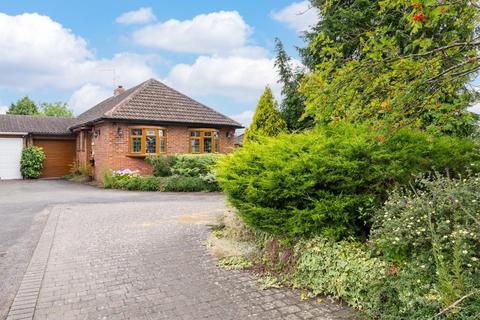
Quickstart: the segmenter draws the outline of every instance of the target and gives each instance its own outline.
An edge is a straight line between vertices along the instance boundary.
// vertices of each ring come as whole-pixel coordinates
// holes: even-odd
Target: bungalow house
[[[235,129],[242,127],[239,123],[194,100],[154,79],[151,79],[127,90],[120,86],[116,88],[113,96],[105,100],[73,119],[61,118],[12,115],[0,115],[0,179],[21,179],[19,168],[21,153],[24,145],[32,144],[43,148],[46,155],[42,178],[60,177],[68,173],[73,162],[83,165],[90,164],[94,167],[94,177],[99,180],[104,169],[127,169],[138,170],[143,174],[152,174],[151,166],[143,160],[149,155],[227,153],[233,149]]]

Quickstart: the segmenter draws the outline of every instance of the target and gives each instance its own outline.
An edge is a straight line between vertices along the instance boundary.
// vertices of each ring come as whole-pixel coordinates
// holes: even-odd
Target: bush
[[[175,163],[177,158],[176,156],[164,156],[160,155],[160,156],[146,158],[146,161],[152,165],[153,167],[154,176],[161,177],[171,176],[172,174],[172,167]]]
[[[117,185],[122,189],[137,191],[164,191],[164,186],[163,179],[156,177],[151,177],[147,176],[147,177],[136,176],[121,182]]]
[[[198,177],[175,176],[165,177],[140,176],[137,171],[132,171],[128,169],[115,171],[109,170],[104,171],[103,176],[103,183],[105,188],[110,188],[135,191],[156,191],[179,192],[207,192],[218,191],[218,185],[210,183]]]
[[[208,155],[184,155],[151,157],[146,160],[153,165],[154,175],[158,177],[163,177],[174,176],[166,184],[167,191],[185,192],[194,191],[218,191],[219,187],[217,182],[215,173],[213,171],[215,165],[220,157],[219,155],[210,154]]]
[[[29,179],[38,178],[41,174],[43,167],[43,163],[46,157],[43,151],[43,148],[31,145],[29,145],[23,149],[20,163],[21,165],[20,170],[23,177]]]
[[[388,190],[395,186],[408,184],[413,174],[434,170],[442,171],[446,168],[453,175],[464,171],[464,166],[478,161],[479,155],[475,144],[469,140],[449,137],[435,137],[426,133],[405,129],[399,131],[389,137],[384,137],[366,127],[347,125],[338,125],[303,134],[284,135],[274,138],[266,138],[260,143],[251,143],[220,161],[217,170],[218,182],[247,224],[264,231],[288,237],[323,235],[329,238],[338,239],[353,236],[367,238],[372,213],[386,199]]]
[[[212,173],[213,168],[217,162],[220,157],[219,155],[208,154],[210,155],[182,155],[176,156],[176,159],[172,168],[172,173],[176,175],[182,176],[195,177],[201,177],[206,176]]]
[[[424,290],[415,289],[418,295],[404,299],[401,294],[394,295],[391,305],[401,309],[403,317],[413,318],[426,314],[431,317],[436,313],[454,303],[462,297],[480,289],[480,176],[463,179],[451,179],[437,175],[434,179],[421,178],[416,183],[416,190],[399,190],[392,193],[385,205],[375,217],[375,222],[372,231],[372,238],[377,248],[385,258],[406,269],[400,275],[396,291],[401,292],[401,287],[418,287],[421,283]],[[446,314],[451,318],[467,319],[480,314],[480,291]],[[416,274],[416,279],[411,279],[411,274]],[[412,299],[420,303],[412,305]]]
[[[209,183],[205,181],[198,177],[173,176],[169,178],[166,184],[164,191],[171,192],[207,192],[218,191],[217,185]]]

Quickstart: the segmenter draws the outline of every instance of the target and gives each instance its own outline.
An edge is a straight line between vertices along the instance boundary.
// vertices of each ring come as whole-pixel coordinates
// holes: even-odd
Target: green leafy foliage
[[[20,162],[21,166],[20,169],[21,173],[24,178],[32,179],[37,178],[41,175],[43,167],[43,163],[45,159],[45,153],[43,152],[43,148],[31,145],[24,147],[22,153]]]
[[[273,96],[271,89],[267,87],[260,99],[255,112],[252,123],[249,128],[245,132],[245,143],[252,141],[257,141],[264,136],[276,136],[281,133],[287,132],[287,126],[285,122],[282,118],[278,110],[277,104]]]
[[[108,169],[104,169],[102,172],[102,181],[103,187],[107,189],[111,189],[114,188],[114,179],[112,170]]]
[[[35,103],[27,95],[16,102],[11,104],[6,114],[19,115],[28,115],[41,116],[58,117],[62,117],[73,118],[73,112],[69,109],[67,103],[58,102],[54,103],[42,102],[40,105],[40,111]]]
[[[251,260],[250,262],[246,257],[242,256],[229,256],[223,258],[218,261],[217,265],[222,268],[226,270],[240,270],[248,268],[252,266]]]
[[[55,117],[61,117],[72,118],[73,116],[73,112],[69,109],[67,104],[65,103],[59,102],[53,103],[41,102],[40,107],[44,116]]]
[[[308,241],[300,241],[295,248],[296,255],[298,255],[293,280],[295,286],[309,289],[315,294],[328,294],[338,299],[343,299],[353,306],[361,310],[368,310],[375,309],[377,300],[374,294],[376,288],[385,280],[388,265],[380,259],[371,257],[367,247],[362,243],[346,241],[333,242],[320,236]]]
[[[203,177],[211,173],[216,163],[221,156],[219,155],[178,155],[175,159],[174,163],[171,168],[172,174],[177,175],[183,176],[198,177]]]
[[[132,191],[136,190],[141,191],[165,191],[165,181],[159,178],[155,177],[148,176],[144,177],[137,176],[130,179],[122,185],[120,183],[120,189],[132,190]]]
[[[323,63],[325,58],[329,57],[328,52],[330,46],[334,46],[340,49],[340,56],[342,61],[357,58],[361,51],[362,38],[368,30],[372,30],[377,22],[380,1],[376,0],[339,0],[334,2],[326,0],[311,0],[311,5],[316,8],[321,12],[322,16],[314,27],[306,33],[304,37],[308,45],[299,49],[303,64],[313,71],[319,65]],[[398,25],[398,20],[393,17],[389,17],[388,23],[392,24],[392,30]],[[325,41],[327,39],[335,39],[335,42]]]
[[[164,177],[173,175],[172,174],[172,167],[175,163],[177,158],[176,156],[164,156],[160,155],[160,156],[146,158],[146,161],[152,165],[153,167],[153,171],[155,176],[160,177]]]
[[[173,192],[208,192],[219,191],[217,184],[213,184],[209,183],[202,179],[198,177],[184,176],[171,176],[167,181],[164,191]]]
[[[319,0],[312,2],[321,10],[323,18],[312,33],[308,34],[309,46],[304,51],[308,63],[315,65],[314,71],[306,76],[301,90],[306,99],[306,115],[314,117],[319,124],[334,123],[341,119],[361,123],[367,122],[376,127],[385,127],[390,130],[405,126],[412,126],[441,133],[466,136],[476,129],[476,117],[466,110],[476,96],[468,84],[479,69],[477,48],[480,44],[475,37],[475,28],[478,24],[478,3],[465,0],[449,2],[397,0],[393,1],[340,1],[336,2]]]
[[[158,177],[171,177],[166,186],[166,191],[186,192],[191,191],[218,191],[219,187],[213,170],[216,163],[221,157],[221,155],[185,155],[165,156],[151,157],[146,160],[153,165],[154,175]]]
[[[388,137],[384,137],[367,127],[343,125],[329,127],[303,134],[284,135],[274,138],[264,138],[261,144],[250,144],[221,160],[218,165],[217,176],[219,183],[246,223],[261,230],[290,238],[322,234],[327,237],[337,239],[352,236],[367,237],[371,214],[386,198],[386,191],[394,186],[409,184],[412,175],[432,170],[444,171],[446,167],[452,175],[463,172],[465,166],[479,160],[476,144],[466,139],[434,136],[414,130],[401,130]]]
[[[166,181],[161,178],[148,176],[144,177],[140,176],[122,177],[123,178],[112,176],[110,180],[109,174],[104,174],[104,179],[103,183],[105,188],[109,188],[126,190],[135,191],[165,191]],[[108,177],[105,179],[106,175]]]
[[[303,70],[293,68],[291,59],[287,54],[281,41],[277,37],[276,42],[276,55],[275,65],[278,70],[280,78],[279,82],[282,84],[282,95],[283,97],[280,108],[282,118],[285,120],[287,127],[290,131],[297,131],[309,128],[313,125],[312,119],[308,118],[306,119],[302,118],[305,106],[304,103],[305,98],[300,94],[299,89],[302,77],[303,77]]]
[[[414,190],[394,191],[376,216],[372,235],[373,241],[386,258],[397,263],[428,270],[420,279],[427,287],[423,295],[429,297],[430,302],[444,308],[454,303],[462,297],[479,289],[480,275],[480,176],[475,176],[465,179],[453,179],[439,176],[432,179],[423,178],[416,183],[418,187]],[[466,319],[480,313],[480,292],[462,303],[466,307],[447,313],[458,319]]]
[[[280,280],[276,276],[267,273],[267,274],[260,275],[257,279],[257,281],[263,291],[264,290],[275,288],[281,288],[282,284]]]
[[[11,104],[7,112],[7,114],[16,115],[39,115],[39,112],[37,107],[33,101],[27,96],[25,96],[17,101],[17,102]]]
[[[220,191],[216,181],[211,181],[202,176],[186,176],[176,175],[165,177],[140,176],[137,171],[133,171],[126,169],[117,171],[107,170],[103,172],[103,184],[105,188],[110,188],[137,191],[151,191],[174,192],[207,192]]]

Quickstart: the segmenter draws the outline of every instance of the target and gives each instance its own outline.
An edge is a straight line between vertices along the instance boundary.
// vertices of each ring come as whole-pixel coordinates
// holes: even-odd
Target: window
[[[166,136],[164,128],[148,127],[131,127],[130,130],[129,150],[130,155],[135,155],[142,156],[154,154],[165,153],[166,151]]]
[[[192,129],[190,132],[190,152],[199,154],[208,153],[217,153],[219,148],[218,131],[214,129]]]

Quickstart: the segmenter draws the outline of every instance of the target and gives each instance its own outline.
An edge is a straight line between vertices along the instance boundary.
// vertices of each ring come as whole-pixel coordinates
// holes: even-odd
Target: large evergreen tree
[[[305,99],[299,91],[299,88],[303,74],[302,70],[298,69],[293,69],[291,59],[286,52],[281,41],[277,37],[276,41],[276,52],[277,54],[275,64],[278,70],[280,78],[279,81],[282,85],[282,91],[283,99],[280,106],[281,114],[286,123],[289,130],[292,131],[302,130],[311,127],[313,123],[311,118],[302,118],[305,106],[304,101]]]
[[[255,112],[252,123],[249,128],[245,132],[245,143],[256,141],[262,136],[276,136],[281,133],[287,132],[287,127],[278,110],[277,104],[273,96],[271,89],[267,87],[260,99]]]
[[[352,28],[359,30],[358,37],[348,37],[348,28],[341,29],[331,37],[328,33],[330,24],[322,23],[317,26],[317,35],[310,34],[309,53],[318,62],[313,73],[308,75],[302,87],[302,92],[306,97],[306,114],[313,116],[318,123],[330,123],[342,120],[354,122],[369,122],[376,127],[395,129],[406,125],[447,134],[468,135],[476,128],[475,118],[467,109],[475,95],[468,85],[480,68],[478,49],[480,42],[477,28],[479,20],[478,1],[463,0],[447,2],[424,0],[413,2],[409,0],[375,1],[356,0],[335,2],[318,0],[313,2],[319,4],[326,22],[348,11],[347,3],[358,3],[371,4],[372,8],[379,8],[369,20],[359,13],[357,22],[355,13],[350,15]],[[340,28],[342,19],[333,25]]]
[[[7,112],[7,114],[16,115],[38,115],[39,113],[38,109],[35,103],[27,96],[25,96],[17,101],[17,102],[11,104]]]
[[[361,54],[361,40],[370,29],[378,22],[376,17],[379,6],[379,0],[340,0],[336,1],[322,0],[310,0],[312,6],[319,10],[322,15],[318,22],[311,30],[306,33],[304,37],[307,43],[305,47],[299,49],[303,64],[313,71],[317,65],[321,64],[326,57],[332,57],[325,52],[318,54],[323,50],[334,44],[340,50],[342,59],[337,63],[341,64],[343,60],[348,60],[357,57]]]

